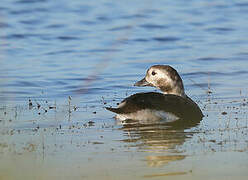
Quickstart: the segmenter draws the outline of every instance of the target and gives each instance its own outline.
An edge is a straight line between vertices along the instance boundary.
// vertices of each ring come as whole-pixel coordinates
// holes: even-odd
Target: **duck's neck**
[[[179,86],[176,86],[172,88],[168,88],[167,86],[167,88],[163,87],[158,88],[165,94],[172,94],[177,95],[183,97],[187,97],[184,91],[184,89],[183,85]]]
[[[172,94],[180,96],[186,98],[187,97],[184,91],[182,92],[178,92],[173,91],[169,92],[162,92],[165,94]]]

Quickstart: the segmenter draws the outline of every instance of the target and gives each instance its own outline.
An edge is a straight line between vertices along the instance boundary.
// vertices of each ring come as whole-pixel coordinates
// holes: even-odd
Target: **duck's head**
[[[155,66],[151,66],[147,71],[145,78],[144,78],[133,85],[138,86],[151,86],[155,87],[159,89],[165,94],[174,94],[179,96],[186,97],[184,90],[184,88],[183,83],[181,78],[175,69],[168,65],[153,65]]]

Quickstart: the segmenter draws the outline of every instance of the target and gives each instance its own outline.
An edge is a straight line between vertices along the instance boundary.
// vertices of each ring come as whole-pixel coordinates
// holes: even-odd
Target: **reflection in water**
[[[155,156],[147,156],[146,158],[148,165],[148,166],[153,167],[154,167],[162,166],[170,162],[184,159],[185,157],[185,155],[173,155],[165,156],[167,155],[162,156],[158,156],[154,155]]]
[[[179,119],[178,121],[171,123],[164,123],[160,121],[156,123],[150,124],[141,124],[137,121],[131,120],[127,120],[123,125],[122,130],[124,131],[126,139],[122,141],[133,144],[130,146],[136,146],[140,150],[142,150],[148,153],[153,155],[146,155],[146,159],[148,166],[153,167],[162,166],[167,164],[172,161],[176,161],[184,159],[186,157],[177,148],[184,143],[186,139],[192,136],[192,132],[185,132],[185,130],[194,127],[198,125],[201,120],[201,117],[193,119]]]
[[[125,132],[125,136],[129,138],[122,140],[125,142],[130,143],[134,143],[134,146],[149,153],[159,153],[159,155],[147,155],[146,160],[149,166],[161,166],[173,161],[181,160],[185,158],[185,155],[178,155],[179,152],[177,147],[183,144],[186,138],[190,137],[191,133],[185,133],[185,129],[197,126],[202,119],[203,115],[200,109],[196,103],[188,97],[183,97],[171,94],[164,94],[153,92],[146,93],[138,93],[130,96],[122,101],[120,105],[116,108],[107,108],[107,110],[117,113],[116,118],[123,127],[121,129]],[[176,116],[176,120],[170,121],[165,117],[157,117],[157,112],[163,112],[163,114],[170,114]],[[128,117],[130,118],[122,119],[117,117],[119,115]],[[177,154],[171,154],[171,152],[175,153]],[[164,156],[163,153],[167,153]]]

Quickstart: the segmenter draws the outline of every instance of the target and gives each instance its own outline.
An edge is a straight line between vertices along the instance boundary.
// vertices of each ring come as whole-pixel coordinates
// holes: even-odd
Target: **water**
[[[125,1],[121,2],[101,0],[92,2],[74,1],[21,0],[17,1],[2,0],[0,6],[0,131],[0,154],[1,158],[0,169],[0,177],[11,179],[21,178],[26,179],[38,179],[74,177],[76,179],[125,179],[162,178],[215,179],[247,179],[248,122],[247,118],[248,40],[247,35],[248,3],[244,1],[229,2],[217,1],[212,2],[206,1]],[[113,114],[104,110],[104,106],[113,106],[127,96],[139,92],[154,91],[154,88],[141,88],[133,87],[134,82],[144,77],[147,68],[154,64],[169,64],[179,71],[185,85],[186,93],[199,104],[205,116],[199,125],[181,130],[171,131],[164,127],[150,126],[143,128],[123,127],[112,118]],[[29,98],[34,106],[29,109]],[[205,92],[210,88],[212,93],[209,95]],[[23,176],[22,171],[28,172]]]

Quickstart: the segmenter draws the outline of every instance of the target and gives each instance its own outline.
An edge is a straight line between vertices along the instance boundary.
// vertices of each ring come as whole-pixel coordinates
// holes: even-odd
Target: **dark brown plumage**
[[[116,108],[108,107],[106,109],[113,112],[119,114],[115,117],[122,120],[129,119],[145,121],[151,121],[164,119],[168,122],[174,122],[175,120],[182,119],[186,121],[183,122],[198,122],[202,119],[203,115],[198,105],[185,94],[182,80],[178,73],[175,69],[168,65],[154,65],[147,70],[146,75],[143,79],[139,81],[134,84],[136,86],[152,86],[159,89],[164,93],[147,92],[149,93],[138,93],[130,96],[122,101],[120,105]]]
[[[188,97],[185,98],[183,97],[171,94],[164,94],[153,92],[149,92],[147,93],[138,93],[130,96],[122,101],[119,107],[115,108],[107,107],[106,109],[115,113],[120,114],[127,114],[139,111],[145,109],[151,109],[153,110],[169,112],[175,115],[180,118],[198,118],[202,119],[203,115],[200,109],[196,103]]]

